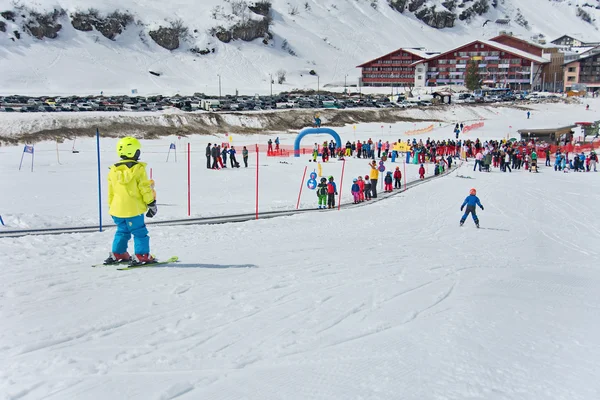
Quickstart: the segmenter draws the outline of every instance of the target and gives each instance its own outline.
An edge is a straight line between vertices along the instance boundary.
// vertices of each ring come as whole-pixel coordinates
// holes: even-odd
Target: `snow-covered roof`
[[[498,43],[498,42],[483,40],[477,40],[479,42],[503,51],[508,52],[517,56],[531,60],[540,63],[547,63],[551,61],[547,59],[518,49],[513,47]]]
[[[358,67],[362,67],[366,65],[391,55],[400,51],[405,51],[403,52],[409,53],[421,58],[426,59],[430,58],[440,53],[438,52],[434,52],[422,50],[422,48],[406,48],[402,47],[388,53],[366,62],[357,66]]]

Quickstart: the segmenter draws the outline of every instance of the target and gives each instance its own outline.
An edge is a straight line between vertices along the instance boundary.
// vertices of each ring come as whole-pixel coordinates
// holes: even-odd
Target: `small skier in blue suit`
[[[470,194],[465,200],[461,206],[461,212],[466,205],[466,210],[460,221],[460,226],[462,226],[470,213],[472,217],[478,229],[479,227],[479,220],[476,214],[476,208],[477,204],[483,211],[485,209],[481,204],[479,199],[476,195],[476,189],[470,189]]]

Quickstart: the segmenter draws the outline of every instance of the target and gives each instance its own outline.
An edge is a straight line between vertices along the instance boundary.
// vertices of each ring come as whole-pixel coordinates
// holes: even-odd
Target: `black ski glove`
[[[481,210],[484,210],[484,208],[485,207],[481,206]]]
[[[460,207],[460,210],[463,211],[464,207],[464,205]]]
[[[157,213],[157,209],[156,200],[155,200],[148,204],[148,210],[146,214],[146,217],[150,218],[154,217]]]

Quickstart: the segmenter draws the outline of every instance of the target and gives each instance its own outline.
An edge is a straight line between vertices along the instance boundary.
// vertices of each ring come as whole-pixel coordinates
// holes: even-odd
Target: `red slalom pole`
[[[344,158],[342,169],[342,171],[340,183],[340,189],[338,199],[338,210],[342,209],[341,208],[341,199],[343,186],[343,182],[345,167],[346,160]]]
[[[256,190],[255,188],[256,196],[256,200],[255,198],[256,206],[256,218],[258,221],[259,217],[259,148],[257,144],[256,147],[256,158],[257,162],[256,173]]]
[[[298,198],[297,202],[297,206],[296,209],[300,208],[299,207],[299,206],[301,195],[302,192],[305,179],[305,177],[307,170],[307,166],[305,166],[304,172],[301,184]]]
[[[188,216],[192,215],[191,214],[191,155],[190,144],[188,141]]]
[[[153,171],[151,167],[150,170],[150,179],[153,179]]]

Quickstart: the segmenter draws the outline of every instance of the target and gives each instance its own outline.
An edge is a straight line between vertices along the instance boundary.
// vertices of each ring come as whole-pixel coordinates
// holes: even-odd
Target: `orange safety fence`
[[[481,128],[484,126],[484,122],[480,122],[465,126],[464,127],[462,133],[466,133],[472,130]]]
[[[408,135],[416,135],[429,132],[433,130],[434,129],[434,125],[432,124],[425,128],[413,130],[405,131],[405,134]]]

